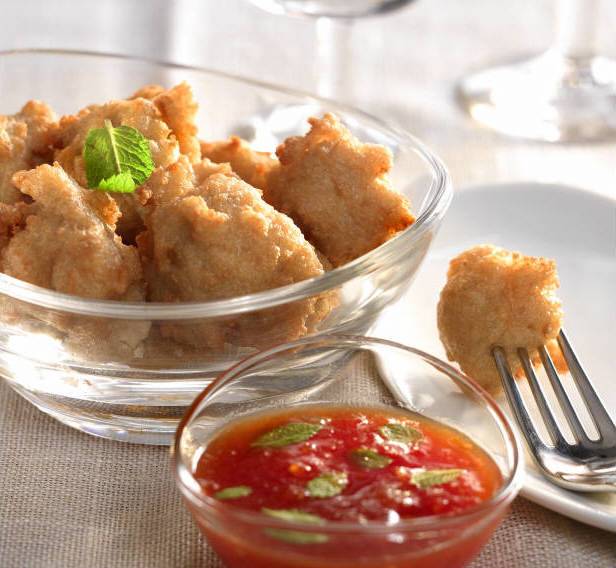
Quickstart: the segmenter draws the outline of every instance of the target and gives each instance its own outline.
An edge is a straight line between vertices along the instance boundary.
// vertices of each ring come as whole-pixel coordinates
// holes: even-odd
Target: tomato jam
[[[449,553],[436,536],[420,533],[409,538],[399,535],[394,539],[382,535],[372,540],[356,536],[342,546],[343,536],[329,536],[326,525],[329,520],[357,526],[359,532],[369,522],[384,522],[393,526],[401,520],[430,516],[454,516],[491,498],[503,484],[500,470],[488,454],[459,431],[412,413],[387,408],[314,405],[301,405],[292,408],[249,416],[233,422],[221,429],[210,441],[199,460],[195,474],[205,493],[227,507],[260,512],[266,517],[279,521],[315,525],[315,532],[269,529],[261,530],[256,542],[250,543],[249,531],[241,538],[231,530],[225,535],[208,530],[206,523],[199,522],[207,536],[229,566],[272,567],[293,566],[320,567],[329,566],[374,565],[360,560],[367,554],[380,554],[380,559],[387,558],[395,551],[408,553],[408,560],[397,563],[392,560],[387,566],[440,566],[438,559],[442,557],[445,566],[458,566],[486,540],[494,526],[493,522],[465,548],[459,541]],[[420,562],[431,548],[442,549],[425,564]]]

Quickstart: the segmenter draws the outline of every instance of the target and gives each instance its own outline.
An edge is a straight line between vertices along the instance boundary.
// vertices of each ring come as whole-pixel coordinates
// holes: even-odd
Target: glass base
[[[40,410],[66,425],[93,436],[124,442],[153,445],[171,445],[179,422],[189,405],[170,407],[156,407],[119,405],[81,401],[77,405],[75,400],[65,401],[60,397],[30,391],[12,382],[13,389]]]
[[[540,56],[481,71],[463,79],[458,86],[457,95],[460,103],[474,120],[489,128],[514,137],[553,142],[574,142],[607,141],[616,139],[616,61],[602,57],[580,58],[575,59],[563,57],[559,52],[549,51]]]

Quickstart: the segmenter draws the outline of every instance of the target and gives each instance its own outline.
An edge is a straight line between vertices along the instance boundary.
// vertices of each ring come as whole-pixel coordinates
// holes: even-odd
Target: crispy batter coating
[[[271,171],[277,166],[278,162],[272,155],[266,152],[257,152],[250,147],[249,143],[236,136],[231,136],[229,140],[213,142],[201,142],[201,153],[203,157],[217,163],[229,163],[234,172],[251,186],[261,189],[265,189],[268,177]]]
[[[87,298],[110,300],[143,301],[145,297],[144,283],[137,250],[133,247],[124,245],[114,231],[114,224],[119,215],[118,207],[107,194],[86,190],[78,186],[57,164],[53,166],[42,165],[33,170],[17,172],[12,181],[22,192],[34,199],[31,204],[15,204],[12,212],[0,211],[0,218],[11,225],[11,234],[0,254],[0,268],[4,273],[30,283],[61,292]],[[149,324],[142,322],[125,322],[79,316],[55,315],[48,310],[31,307],[29,315],[45,321],[66,334],[68,343],[75,344],[82,350],[105,352],[132,352],[148,334]]]
[[[183,82],[168,90],[159,85],[147,85],[141,88],[132,95],[131,99],[141,98],[152,100],[160,111],[164,120],[172,130],[180,145],[180,150],[193,163],[199,161],[201,155],[200,144],[197,137],[196,116],[199,109],[191,87],[187,82]]]
[[[183,82],[170,89],[162,91],[151,99],[161,113],[163,119],[170,128],[178,141],[181,153],[187,156],[191,162],[198,162],[201,156],[200,144],[197,135],[196,117],[198,110],[198,105],[195,100],[192,89],[188,83]]]
[[[132,247],[124,245],[114,232],[113,224],[118,216],[117,206],[107,194],[85,190],[77,185],[59,166],[43,165],[29,171],[22,171],[14,175],[13,181],[20,190],[34,200],[24,227],[15,233],[2,253],[2,270],[7,274],[33,284],[54,290],[87,298],[122,300],[143,300],[143,289],[137,251]]]
[[[527,256],[490,245],[480,245],[465,251],[451,261],[446,284],[441,293],[438,308],[438,328],[449,359],[457,361],[463,371],[490,391],[495,392],[502,385],[491,354],[492,346],[499,345],[506,351],[513,372],[518,375],[520,367],[516,353],[518,347],[534,350],[541,345],[555,346],[555,340],[561,327],[562,311],[560,300],[556,297],[555,292],[559,285],[555,262],[544,258]]]
[[[17,114],[10,116],[0,115],[0,203],[14,203],[22,199],[22,195],[12,183],[11,179],[14,173],[21,170],[31,168],[49,158],[50,153],[51,137],[51,130],[56,121],[55,115],[49,106],[39,101],[29,101]]]
[[[143,98],[146,99],[151,100],[153,99],[165,91],[165,88],[160,85],[154,84],[145,85],[136,91],[129,99]]]
[[[19,231],[25,227],[25,221],[32,207],[31,205],[24,202],[17,202],[11,205],[0,203],[0,258],[4,249],[9,243],[12,237]]]
[[[147,281],[150,300],[168,302],[204,301],[239,296],[282,286],[320,275],[324,272],[314,250],[291,220],[263,201],[259,191],[232,175],[217,172],[199,179],[188,162],[181,160],[164,173],[151,178],[148,183],[152,197],[146,219],[147,232],[139,236],[138,242]],[[250,314],[215,324],[168,326],[166,333],[177,340],[195,345],[206,345],[218,348],[226,342],[254,345],[261,341],[274,341],[278,338],[258,338],[263,328],[255,325],[255,318],[271,317],[277,333],[289,339],[305,334],[307,323],[315,318],[315,301],[307,300],[269,314]],[[213,165],[206,163],[202,168],[209,169]]]
[[[306,136],[289,138],[276,150],[281,166],[273,170],[264,189],[264,198],[276,208],[294,219],[309,241],[328,258],[334,267],[344,264],[377,247],[414,222],[407,200],[392,188],[388,176],[392,163],[391,153],[384,146],[360,143],[333,114],[326,114],[322,119],[310,118],[311,129]]]

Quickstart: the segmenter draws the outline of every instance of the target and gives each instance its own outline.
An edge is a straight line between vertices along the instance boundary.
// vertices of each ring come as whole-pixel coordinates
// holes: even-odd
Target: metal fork
[[[529,415],[528,409],[509,367],[504,350],[497,345],[492,351],[508,400],[533,455],[544,474],[553,482],[569,490],[590,492],[603,491],[616,491],[616,427],[596,393],[562,329],[558,337],[558,343],[578,390],[599,435],[598,439],[591,439],[585,430],[548,352],[544,346],[539,347],[539,354],[553,391],[575,439],[575,443],[569,443],[565,438],[545,395],[544,388],[540,384],[526,349],[518,349],[518,355],[552,444],[548,445],[542,441]]]

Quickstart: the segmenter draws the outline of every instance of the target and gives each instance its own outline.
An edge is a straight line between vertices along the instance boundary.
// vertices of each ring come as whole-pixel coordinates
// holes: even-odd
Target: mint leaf
[[[317,515],[305,512],[298,509],[276,509],[262,508],[261,512],[266,515],[286,521],[291,522],[314,524],[323,524],[325,521]]]
[[[267,528],[263,531],[271,537],[284,542],[295,544],[318,544],[328,542],[329,539],[327,535],[320,533],[311,533],[281,529]]]
[[[436,469],[432,470],[421,470],[413,471],[411,475],[411,480],[418,488],[425,489],[432,486],[447,483],[453,481],[462,474],[464,470],[460,469]]]
[[[128,193],[132,192],[136,189],[135,183],[131,176],[128,172],[117,174],[105,179],[101,180],[98,185],[97,189],[105,191]]]
[[[226,488],[219,491],[214,494],[215,498],[220,500],[233,499],[248,496],[252,493],[252,489],[248,486],[240,485]]]
[[[255,447],[276,448],[298,443],[308,440],[322,428],[320,424],[298,423],[289,423],[278,427],[264,434],[255,440],[250,446]]]
[[[361,467],[372,469],[380,469],[389,465],[393,460],[372,450],[365,448],[359,448],[351,452],[351,457],[354,462]]]
[[[379,433],[389,441],[403,443],[412,443],[422,438],[423,436],[419,430],[403,424],[397,423],[390,423],[379,428]]]
[[[348,478],[346,473],[342,472],[332,472],[323,474],[309,481],[307,485],[308,492],[311,497],[320,498],[326,498],[335,496],[341,493],[348,483]]]
[[[83,152],[87,180],[89,188],[113,192],[130,193],[146,181],[154,170],[154,165],[148,141],[137,129],[127,126],[113,127],[109,120],[105,120],[103,128],[91,129],[86,136]]]
[[[279,540],[295,544],[306,544],[323,543],[328,541],[328,536],[320,533],[309,533],[300,531],[272,528],[267,528],[264,532],[270,536]],[[261,511],[268,516],[290,522],[294,522],[320,525],[325,523],[324,519],[316,515],[296,509],[276,509],[262,508]]]

